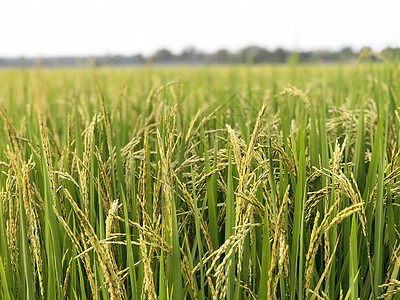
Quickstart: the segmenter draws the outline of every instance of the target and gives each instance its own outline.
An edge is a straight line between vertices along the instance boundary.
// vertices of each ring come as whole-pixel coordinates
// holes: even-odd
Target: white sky
[[[400,46],[400,0],[329,0],[229,0],[204,0],[200,1],[180,0],[118,0],[100,1],[78,0],[0,0],[0,57],[76,55],[133,54],[140,52],[147,55],[160,48],[167,48],[178,54],[185,47],[192,46],[207,51],[213,51],[223,47],[232,50],[237,50],[247,45],[254,44],[273,49],[280,46],[289,49],[337,49],[343,46],[352,46],[355,50],[367,45],[376,50],[389,46]]]

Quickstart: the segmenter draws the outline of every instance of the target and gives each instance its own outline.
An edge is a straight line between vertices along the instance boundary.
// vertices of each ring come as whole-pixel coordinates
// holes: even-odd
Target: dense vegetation
[[[214,52],[207,52],[191,47],[185,49],[180,53],[176,54],[166,49],[160,49],[149,55],[138,54],[132,55],[78,56],[43,57],[38,59],[30,57],[24,58],[4,58],[0,57],[0,67],[30,67],[37,66],[49,67],[72,66],[124,66],[163,65],[175,65],[179,64],[190,65],[221,64],[244,64],[250,62],[254,64],[283,64],[291,60],[295,59],[297,63],[303,64],[328,63],[347,63],[354,64],[361,52],[372,52],[372,48],[364,47],[360,51],[354,50],[350,47],[345,47],[339,50],[296,51],[279,48],[272,50],[263,47],[252,45],[236,51],[230,51],[226,49],[220,49]],[[378,56],[383,56],[388,59],[395,60],[400,56],[400,48],[388,47],[375,54]],[[370,59],[377,60],[375,56]]]
[[[269,298],[314,299],[375,299],[379,297],[400,298],[399,264],[400,170],[400,126],[397,108],[400,104],[400,70],[398,65],[388,63],[351,66],[283,66],[255,67],[247,66],[147,69],[17,70],[0,72],[0,299],[38,298],[55,299],[127,298],[170,299],[265,299]]]

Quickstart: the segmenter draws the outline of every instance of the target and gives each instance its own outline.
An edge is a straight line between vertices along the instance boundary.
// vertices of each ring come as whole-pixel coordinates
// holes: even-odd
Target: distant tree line
[[[93,57],[86,56],[76,57],[47,57],[38,59],[34,58],[0,58],[0,67],[31,67],[39,65],[45,67],[86,66],[90,65],[101,66],[113,65],[118,66],[141,65],[151,64],[158,65],[167,65],[186,64],[190,65],[211,64],[242,64],[246,63],[259,64],[282,64],[294,60],[298,63],[332,63],[336,62],[349,63],[356,62],[361,52],[355,51],[350,47],[345,47],[336,51],[330,50],[300,51],[294,52],[279,48],[272,50],[257,46],[249,46],[235,52],[232,52],[226,49],[221,49],[211,53],[207,53],[199,50],[192,47],[185,49],[179,54],[175,54],[167,49],[161,49],[155,52],[153,55],[147,56],[140,54],[130,56],[114,55],[110,55]],[[379,53],[374,53],[370,48],[366,47],[360,51],[368,51],[373,54],[369,58],[374,61],[384,58],[392,60],[399,58],[400,52],[400,48],[395,48],[389,47],[384,49]]]

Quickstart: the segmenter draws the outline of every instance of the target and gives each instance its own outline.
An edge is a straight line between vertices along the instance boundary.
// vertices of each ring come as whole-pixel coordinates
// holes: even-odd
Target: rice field
[[[397,63],[386,62],[375,64],[366,62],[358,65],[307,66],[294,64],[281,66],[219,66],[122,69],[104,68],[70,69],[21,69],[0,71],[0,299],[344,299],[400,299],[400,235],[400,117],[400,69]]]

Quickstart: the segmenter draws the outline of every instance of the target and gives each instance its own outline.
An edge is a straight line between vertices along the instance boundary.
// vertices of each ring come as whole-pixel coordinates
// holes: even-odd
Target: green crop
[[[1,70],[0,75],[0,299],[143,299],[353,299],[400,299],[400,235],[400,117],[400,67],[396,64],[385,62],[374,64],[366,62],[355,65],[303,66],[222,66],[120,69],[55,69]]]

